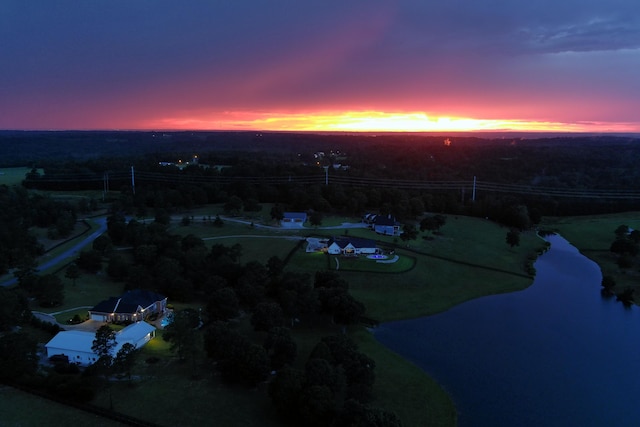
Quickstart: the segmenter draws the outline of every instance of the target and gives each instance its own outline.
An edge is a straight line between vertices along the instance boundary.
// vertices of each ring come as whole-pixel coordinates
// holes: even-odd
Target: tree
[[[285,367],[278,371],[274,379],[269,384],[268,393],[281,419],[288,425],[300,425],[298,406],[298,399],[302,392],[305,380],[304,372],[290,367]]]
[[[304,274],[287,272],[278,280],[273,281],[272,285],[274,294],[284,313],[291,320],[291,326],[293,326],[296,320],[308,313],[315,313],[319,304],[317,292],[311,283],[308,275]]]
[[[282,220],[284,217],[284,211],[280,205],[276,204],[271,208],[270,213],[270,215],[272,219],[278,222]]]
[[[99,358],[105,357],[109,362],[109,366],[111,366],[112,358],[113,358],[112,351],[116,345],[116,334],[109,326],[105,324],[98,328],[95,334],[95,338],[93,341],[91,349]]]
[[[506,243],[512,248],[515,246],[519,246],[520,242],[520,234],[517,229],[512,229],[506,233]]]
[[[64,300],[64,286],[61,279],[56,274],[48,274],[38,278],[35,291],[34,292],[35,296],[38,301],[40,306],[45,307],[53,307],[61,305]]]
[[[211,292],[211,296],[206,308],[208,316],[210,320],[223,320],[225,321],[238,316],[240,307],[238,298],[232,287],[225,287],[220,289],[216,289]]]
[[[615,286],[616,286],[616,283],[612,276],[603,276],[601,283],[603,293],[607,295],[613,295]]]
[[[0,334],[0,380],[4,379],[17,380],[36,372],[38,365],[37,343],[24,333],[18,332],[12,332],[4,334]]]
[[[431,232],[435,230],[437,228],[437,224],[434,216],[430,215],[423,218],[420,222],[420,231],[426,231]]]
[[[113,249],[113,244],[111,240],[107,234],[102,234],[93,241],[92,248],[97,251],[101,253],[103,256],[109,254]]]
[[[323,217],[321,212],[315,210],[310,214],[309,218],[310,224],[315,227],[319,227],[322,223]]]
[[[443,215],[438,214],[434,215],[429,215],[423,218],[420,223],[420,231],[436,232],[443,226],[446,224],[446,217]]]
[[[129,266],[122,255],[116,254],[112,254],[109,259],[107,270],[107,274],[112,278],[118,280],[123,280],[127,275]]]
[[[155,223],[165,226],[169,225],[171,221],[171,217],[170,214],[164,209],[160,208],[155,210],[155,217],[154,219]]]
[[[336,296],[336,301],[332,303],[333,307],[333,321],[337,324],[342,325],[344,327],[355,324],[360,321],[361,316],[365,313],[365,306],[354,298],[347,292],[342,292]]]
[[[251,319],[251,323],[255,331],[269,331],[272,327],[282,326],[284,323],[284,314],[279,304],[271,302],[260,302],[256,307]]]
[[[506,208],[502,216],[502,222],[506,225],[515,228],[519,230],[523,230],[527,229],[531,226],[531,222],[527,206],[523,205],[513,205]]]
[[[228,381],[236,383],[243,383],[250,386],[254,386],[266,379],[269,372],[269,359],[265,349],[261,346],[243,340],[240,345],[235,348],[230,358],[220,362],[219,365],[223,378]]]
[[[614,232],[617,238],[620,239],[626,238],[629,234],[629,227],[630,226],[622,224],[624,225],[619,225]]]
[[[626,287],[621,293],[617,294],[617,300],[621,302],[626,306],[631,306],[634,302],[634,296],[635,290],[630,287]]]
[[[306,387],[302,392],[299,398],[299,410],[303,421],[302,425],[314,427],[322,427],[330,425],[335,413],[335,405],[334,396],[329,387],[316,385],[314,386]]]
[[[76,279],[80,277],[80,271],[76,263],[71,263],[67,268],[65,271],[65,277],[72,280],[72,283],[75,288],[76,283]]]
[[[285,265],[284,261],[279,258],[280,257],[273,255],[275,256],[270,257],[267,263],[266,267],[268,271],[270,277],[274,278],[280,276],[284,269]]]
[[[199,349],[199,343],[198,338],[200,335],[197,329],[200,324],[200,318],[198,312],[193,309],[187,308],[174,313],[173,320],[165,329],[163,337],[167,341],[171,343],[171,351],[177,352],[180,360],[183,362],[188,354],[196,354]]]
[[[416,227],[412,224],[407,223],[403,225],[403,230],[401,234],[400,233],[400,237],[403,241],[414,240],[417,238],[417,234],[418,234]]]
[[[111,215],[107,218],[107,230],[108,234],[111,239],[116,245],[121,244],[124,240],[127,233],[127,228],[126,219],[123,214],[119,213]]]
[[[102,254],[98,251],[93,249],[91,250],[81,251],[75,263],[81,268],[91,273],[96,273],[101,270],[102,266]]]
[[[225,213],[232,214],[237,214],[242,210],[243,204],[242,200],[240,197],[236,196],[231,196],[224,205],[223,209]]]
[[[36,264],[34,259],[30,257],[23,257],[15,270],[14,275],[17,279],[19,286],[25,290],[29,294],[33,293],[36,287],[38,278]]]
[[[105,383],[113,370],[113,357],[112,352],[116,345],[116,333],[107,325],[102,325],[96,332],[91,348],[94,353],[98,356],[98,360],[93,365],[97,371],[103,375]],[[111,387],[108,387],[110,404],[111,410],[113,407],[111,392]]]
[[[130,343],[125,343],[117,353],[115,358],[114,365],[117,371],[121,373],[125,373],[131,382],[131,371],[134,365],[137,354],[136,346]]]
[[[292,365],[296,358],[297,354],[297,346],[294,340],[292,339],[290,331],[288,328],[280,327],[276,327],[269,330],[268,334],[263,346],[268,353],[270,359],[271,369],[278,370],[287,365]]]
[[[640,246],[632,241],[631,239],[625,238],[618,238],[610,245],[610,251],[620,255],[628,254],[632,256],[636,256],[639,252]]]
[[[18,288],[12,289],[0,287],[0,301],[3,301],[0,305],[0,334],[5,331],[9,331],[14,327],[26,323],[31,317],[31,312],[29,308],[29,303],[23,291]]]
[[[76,220],[75,213],[71,211],[65,211],[61,212],[56,221],[55,229],[58,235],[59,236],[64,238],[70,235],[74,228]]]

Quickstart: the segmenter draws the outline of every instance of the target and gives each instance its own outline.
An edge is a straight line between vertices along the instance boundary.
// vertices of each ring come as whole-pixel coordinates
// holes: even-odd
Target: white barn
[[[60,332],[55,336],[45,345],[48,357],[59,355],[67,356],[70,363],[75,363],[82,366],[87,366],[92,364],[97,361],[98,357],[91,348],[95,339],[95,332],[72,330]],[[112,354],[114,357],[126,342],[135,345],[138,349],[142,347],[155,336],[155,327],[145,322],[138,322],[130,325],[116,333],[116,345]]]

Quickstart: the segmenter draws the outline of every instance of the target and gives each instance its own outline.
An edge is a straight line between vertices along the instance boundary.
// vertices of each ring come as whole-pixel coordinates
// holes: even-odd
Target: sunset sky
[[[322,1],[280,0],[54,0],[1,0],[0,5],[0,129],[148,129],[385,131],[504,130],[599,132],[640,132],[640,3],[636,0],[385,0]]]

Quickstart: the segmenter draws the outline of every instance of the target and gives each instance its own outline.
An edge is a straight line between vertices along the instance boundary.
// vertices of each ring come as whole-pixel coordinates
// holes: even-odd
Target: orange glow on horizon
[[[301,113],[283,113],[243,112],[226,112],[212,115],[162,119],[145,124],[146,128],[174,130],[241,130],[286,131],[351,132],[462,132],[485,131],[570,132],[638,132],[638,125],[634,123],[587,122],[568,123],[547,121],[538,121],[481,119],[441,116],[430,116],[421,112],[405,112],[395,113],[372,111]]]

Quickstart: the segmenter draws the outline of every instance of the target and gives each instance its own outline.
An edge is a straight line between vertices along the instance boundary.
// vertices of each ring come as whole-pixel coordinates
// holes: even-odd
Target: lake
[[[386,323],[374,330],[375,337],[382,343],[419,366],[435,378],[452,397],[458,410],[460,426],[546,426],[640,426],[640,313],[637,307],[626,308],[614,298],[603,298],[599,292],[602,276],[598,265],[582,255],[562,237],[556,235],[547,237],[552,247],[535,262],[537,273],[532,285],[523,291],[480,298],[460,305],[440,314],[419,319]]]

